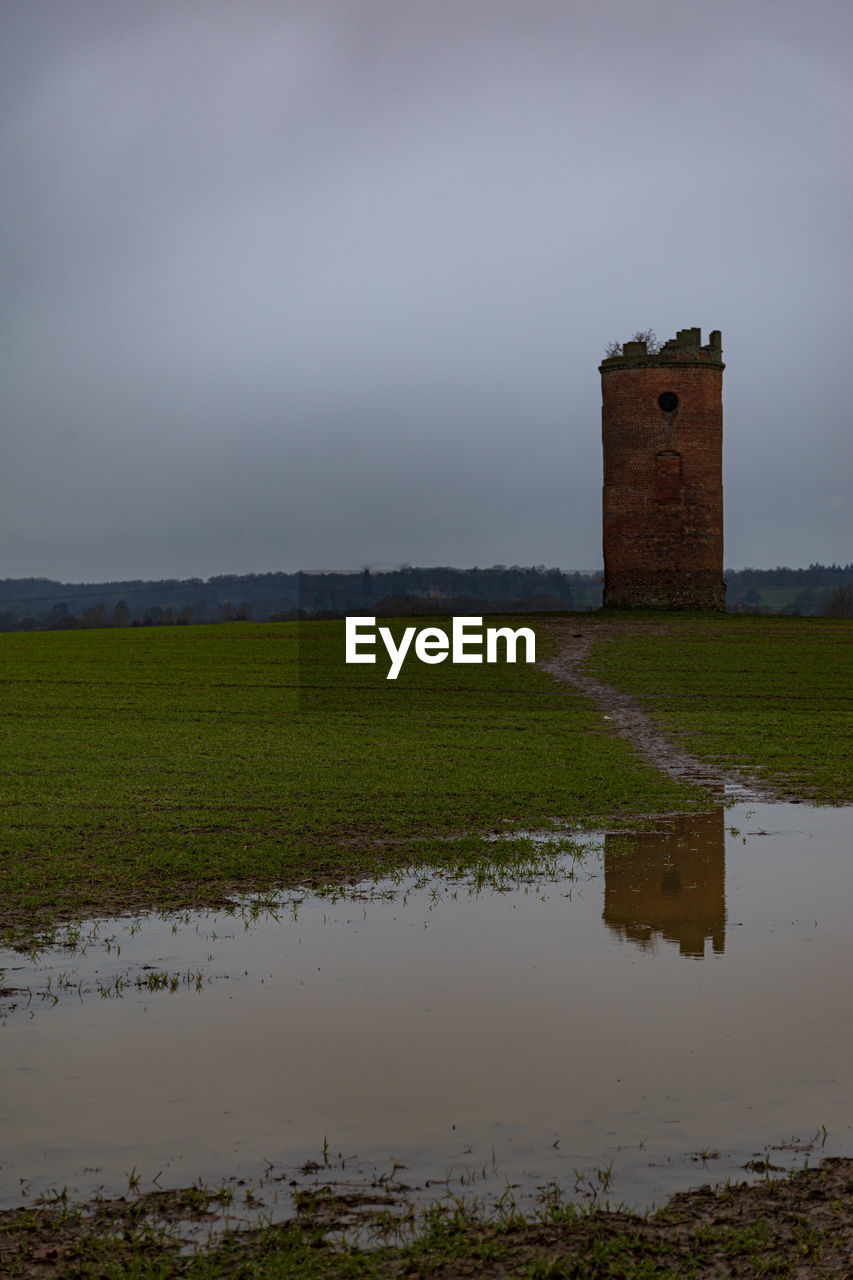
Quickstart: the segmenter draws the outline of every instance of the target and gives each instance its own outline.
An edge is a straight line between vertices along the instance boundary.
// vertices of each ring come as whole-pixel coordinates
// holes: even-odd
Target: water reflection
[[[725,947],[726,902],[725,897],[725,813],[722,808],[710,814],[684,816],[669,822],[666,830],[635,834],[628,843],[623,836],[607,836],[605,843],[605,888],[603,918],[611,933],[646,950],[654,949],[659,939],[678,945],[681,954],[704,959],[706,943],[710,938],[713,954],[723,954]]]
[[[605,1170],[608,1196],[643,1207],[699,1180],[741,1178],[759,1162],[800,1162],[803,1137],[829,1130],[825,1154],[849,1153],[853,1140],[848,1090],[853,1049],[853,970],[851,822],[853,811],[753,804],[682,820],[671,827],[570,853],[536,876],[462,882],[415,876],[333,900],[306,893],[272,911],[106,921],[71,947],[28,957],[0,951],[8,1016],[0,1018],[0,1208],[67,1188],[70,1197],[125,1193],[133,1169],[143,1190],[240,1179],[271,1216],[291,1212],[290,1186],[360,1176],[370,1182],[402,1175],[424,1197],[464,1194],[536,1196],[548,1184],[583,1197]],[[709,956],[708,965],[685,964],[682,955]]]

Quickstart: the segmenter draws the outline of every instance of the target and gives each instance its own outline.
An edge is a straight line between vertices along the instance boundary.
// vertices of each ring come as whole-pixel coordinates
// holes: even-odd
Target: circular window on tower
[[[658,399],[658,403],[661,410],[666,413],[671,413],[677,409],[679,402],[678,397],[674,392],[666,391],[661,394]]]

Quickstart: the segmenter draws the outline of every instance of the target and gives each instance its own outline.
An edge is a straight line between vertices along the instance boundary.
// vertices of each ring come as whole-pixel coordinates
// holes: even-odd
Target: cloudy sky
[[[601,563],[600,361],[607,341],[650,326],[665,340],[682,327],[721,328],[724,350],[726,565],[736,567],[852,560],[850,447],[853,374],[851,143],[853,139],[853,6],[845,0],[289,0],[0,0],[0,253],[3,333],[0,348],[0,577],[44,576],[74,581],[297,569],[517,563],[593,569]]]

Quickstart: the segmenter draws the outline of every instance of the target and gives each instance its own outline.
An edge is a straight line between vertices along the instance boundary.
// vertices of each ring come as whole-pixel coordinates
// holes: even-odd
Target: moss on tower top
[[[675,338],[667,340],[658,351],[649,352],[647,342],[635,340],[624,343],[621,351],[604,359],[599,367],[601,372],[622,368],[647,367],[676,364],[691,364],[712,365],[724,368],[722,358],[721,331],[715,330],[710,333],[708,345],[701,344],[701,328],[690,328],[678,331]]]

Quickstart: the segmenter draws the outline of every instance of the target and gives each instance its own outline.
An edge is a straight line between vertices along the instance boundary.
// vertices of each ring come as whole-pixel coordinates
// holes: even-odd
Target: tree
[[[840,618],[849,619],[853,618],[853,581],[837,586],[830,595],[822,611],[824,616],[832,618]]]
[[[646,343],[648,354],[658,354],[660,350],[660,343],[653,328],[636,330],[632,335],[631,341]],[[613,358],[623,355],[623,344],[615,340],[607,343],[605,350],[605,358]]]
[[[639,342],[645,342],[647,346],[647,352],[650,354],[658,354],[660,350],[660,344],[655,332],[652,328],[635,331],[632,336],[632,341]]]

